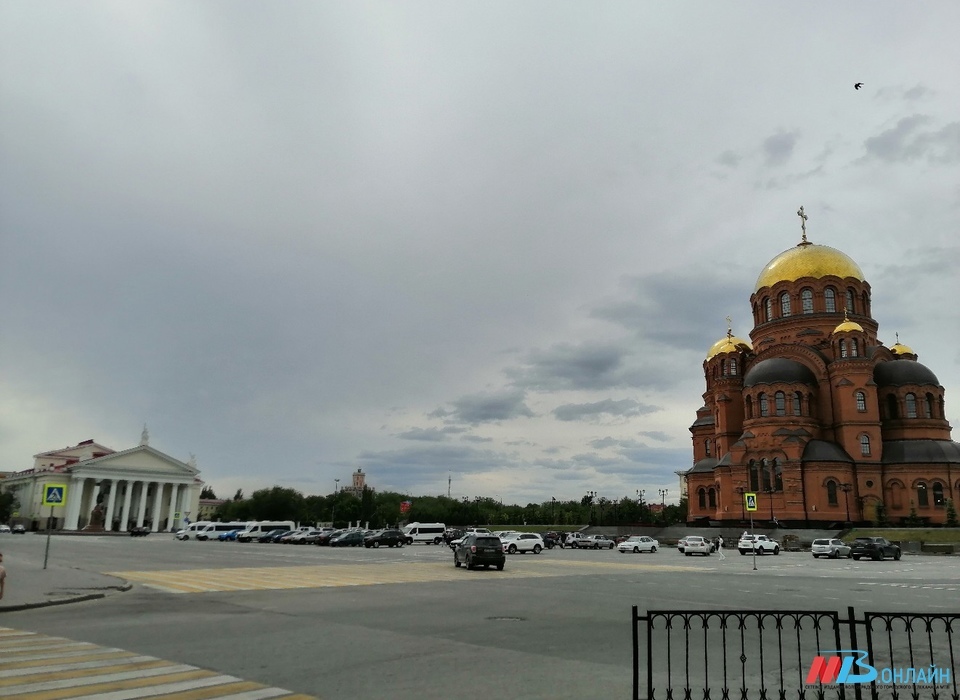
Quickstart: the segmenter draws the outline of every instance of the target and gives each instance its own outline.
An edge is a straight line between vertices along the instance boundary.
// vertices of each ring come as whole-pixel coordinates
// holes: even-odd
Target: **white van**
[[[192,538],[196,539],[198,533],[204,530],[208,526],[212,524],[210,521],[197,521],[192,523],[187,527],[178,531],[175,535],[176,539],[184,541]]]
[[[403,528],[403,532],[406,537],[409,544],[413,544],[419,542],[429,544],[441,544],[446,527],[443,523],[423,523],[415,522],[407,525]]]
[[[245,530],[251,523],[251,521],[236,521],[232,522],[221,522],[193,523],[188,530],[184,531],[185,536],[181,537],[179,532],[177,537],[184,540],[189,539],[189,535],[194,535],[196,540],[203,541],[213,539],[217,539],[221,533],[237,530]],[[204,527],[198,527],[194,532],[189,529],[202,524]]]
[[[294,521],[260,521],[248,525],[246,529],[238,534],[237,539],[240,542],[250,542],[258,539],[269,532],[277,530],[291,531],[297,529]]]

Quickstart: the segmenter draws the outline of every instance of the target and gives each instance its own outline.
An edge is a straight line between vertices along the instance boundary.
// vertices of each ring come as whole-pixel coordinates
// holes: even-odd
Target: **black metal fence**
[[[959,700],[960,613],[941,614],[864,612],[859,618],[850,606],[844,619],[835,611],[797,610],[686,610],[682,611],[648,610],[643,616],[633,607],[633,696],[635,700],[841,700]]]

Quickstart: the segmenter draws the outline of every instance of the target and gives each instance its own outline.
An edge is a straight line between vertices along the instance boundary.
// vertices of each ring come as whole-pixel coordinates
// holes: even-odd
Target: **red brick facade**
[[[706,385],[704,404],[691,428],[695,466],[687,473],[689,521],[739,522],[745,517],[743,492],[757,493],[756,519],[790,525],[828,525],[848,521],[900,523],[914,508],[918,517],[930,523],[945,523],[949,506],[960,494],[960,444],[950,440],[951,428],[944,414],[944,390],[932,371],[920,364],[914,351],[899,342],[888,348],[877,338],[878,325],[871,315],[871,289],[855,262],[838,250],[804,241],[776,257],[762,271],[751,299],[754,325],[748,342],[729,333],[711,348],[703,365]]]

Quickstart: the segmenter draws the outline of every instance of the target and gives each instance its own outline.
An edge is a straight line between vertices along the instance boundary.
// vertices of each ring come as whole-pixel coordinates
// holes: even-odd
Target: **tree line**
[[[505,504],[491,497],[453,498],[442,496],[413,496],[389,491],[381,492],[365,488],[359,498],[347,490],[335,494],[306,496],[294,489],[275,486],[255,491],[247,498],[238,490],[233,500],[226,501],[217,509],[215,517],[222,521],[271,520],[292,520],[302,523],[331,523],[336,527],[346,526],[350,522],[368,523],[371,528],[391,527],[407,522],[442,522],[450,526],[551,525],[562,527],[579,527],[585,525],[622,526],[665,526],[686,521],[686,501],[660,508],[660,504],[649,504],[640,499],[610,499],[588,495],[578,500],[559,501],[552,499],[539,503]],[[211,487],[204,490],[204,498],[215,498]]]

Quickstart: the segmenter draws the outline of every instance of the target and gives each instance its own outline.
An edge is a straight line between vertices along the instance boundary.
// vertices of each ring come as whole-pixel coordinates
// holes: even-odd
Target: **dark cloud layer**
[[[630,417],[658,411],[659,407],[642,404],[634,400],[629,399],[617,400],[607,399],[598,402],[579,404],[564,404],[554,409],[553,413],[558,420],[565,421],[596,419],[604,415],[616,417]]]

